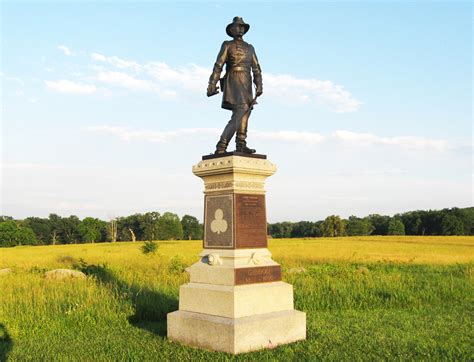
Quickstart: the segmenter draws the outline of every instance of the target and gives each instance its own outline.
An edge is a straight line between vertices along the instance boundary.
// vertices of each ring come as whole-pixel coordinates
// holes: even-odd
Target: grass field
[[[184,268],[195,262],[202,243],[195,241],[162,241],[156,255],[146,256],[140,252],[141,243],[116,243],[23,247],[0,249],[0,268],[13,268],[13,273],[0,277],[0,360],[78,360],[85,361],[132,360],[373,360],[385,359],[474,360],[473,333],[474,297],[473,269],[474,265],[474,237],[356,237],[338,238],[270,240],[270,249],[275,260],[282,264],[284,280],[294,285],[296,308],[307,313],[308,340],[302,342],[235,357],[225,354],[184,347],[166,340],[166,314],[178,308],[179,286],[188,280]],[[90,276],[85,280],[53,281],[43,278],[44,271],[56,268],[70,268],[74,266],[81,268]]]

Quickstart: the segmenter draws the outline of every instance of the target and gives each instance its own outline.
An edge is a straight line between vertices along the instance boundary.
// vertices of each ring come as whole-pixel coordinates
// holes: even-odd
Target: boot
[[[247,153],[248,154],[252,154],[256,152],[256,150],[250,148],[245,145],[238,145],[236,149],[237,152]]]
[[[221,154],[225,153],[228,145],[228,140],[227,140],[224,138],[222,136],[216,146],[216,150],[215,150],[214,154]]]
[[[236,151],[239,152],[250,154],[252,154],[256,152],[256,150],[251,148],[247,147],[245,139],[246,139],[246,133],[240,133],[240,131],[237,135],[236,140]]]

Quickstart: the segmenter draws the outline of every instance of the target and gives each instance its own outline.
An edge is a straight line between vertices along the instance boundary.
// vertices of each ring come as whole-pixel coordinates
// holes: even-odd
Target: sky
[[[51,214],[89,216],[105,219],[150,211],[190,214],[203,219],[203,182],[190,171],[203,155],[213,152],[219,135],[232,113],[220,107],[221,95],[206,97],[207,82],[222,41],[229,40],[224,29],[234,16],[242,16],[251,28],[243,38],[254,46],[262,68],[264,92],[250,118],[248,144],[275,164],[278,172],[266,181],[268,222],[322,219],[331,214],[364,216],[375,213],[391,215],[409,210],[473,206],[472,119],[472,6],[470,2],[140,2],[113,1],[39,2],[1,2],[1,214],[21,218]]]

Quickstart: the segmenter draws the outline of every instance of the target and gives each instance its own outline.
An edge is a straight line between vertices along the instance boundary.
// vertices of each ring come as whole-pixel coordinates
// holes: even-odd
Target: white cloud
[[[325,105],[336,112],[356,112],[362,104],[351,95],[344,87],[327,80],[320,80],[312,78],[305,79],[283,74],[279,75],[264,72],[263,77],[265,96],[284,102]],[[148,84],[153,83],[155,87],[147,86],[145,90],[152,91],[164,88],[176,93],[182,91],[198,92],[202,94],[205,90],[212,69],[193,64],[183,66],[173,67],[163,62],[149,62],[140,64],[132,60],[127,60],[114,56],[110,57],[97,53],[90,53],[91,58],[96,61],[108,64],[123,71],[133,71],[134,76],[139,74],[143,80],[147,78]],[[126,84],[131,84],[135,84],[127,81]],[[123,82],[118,84],[123,85]]]
[[[58,47],[57,45],[57,49],[61,50],[66,56],[70,56],[74,54],[72,52],[67,46],[63,45],[59,45]]]
[[[86,131],[112,134],[117,136],[124,141],[137,141],[160,142],[166,142],[175,140],[184,136],[207,135],[218,135],[220,131],[219,129],[211,128],[186,128],[167,131],[137,130],[127,127],[102,126],[86,127]]]
[[[370,146],[376,144],[398,146],[406,148],[427,149],[445,150],[445,149],[449,148],[449,143],[447,140],[423,138],[423,137],[406,136],[398,137],[382,137],[368,133],[357,133],[345,130],[339,130],[332,133],[335,139],[359,146]]]
[[[44,171],[57,170],[61,168],[60,166],[56,165],[47,164],[39,163],[26,163],[17,162],[15,163],[4,163],[0,164],[1,168],[6,170],[29,171]]]
[[[140,79],[123,72],[109,71],[105,72],[99,72],[97,75],[97,80],[104,83],[110,84],[132,90],[137,91],[150,91],[156,93],[165,98],[171,98],[176,96],[176,92],[168,89],[162,88],[158,85],[150,80]]]
[[[97,79],[102,82],[115,85],[126,88],[134,90],[154,90],[155,88],[154,84],[149,81],[136,78],[131,76],[126,73],[120,72],[111,71],[109,72],[98,72]]]
[[[370,176],[368,177],[377,176],[391,176],[402,175],[407,173],[407,171],[402,169],[385,169],[387,170],[381,169],[383,170],[357,170],[337,172],[328,173],[328,176],[347,177],[363,177]]]
[[[186,90],[196,91],[202,93],[203,93],[207,85],[210,73],[209,69],[193,64],[176,68],[174,68],[163,62],[153,62],[145,65],[144,70],[156,81],[169,86],[173,85]]]
[[[137,72],[141,71],[142,67],[141,65],[134,61],[126,60],[119,58],[115,56],[110,57],[97,53],[91,53],[90,55],[92,59],[97,61],[104,62],[108,63],[118,68],[122,69],[126,69],[128,68],[133,70]]]
[[[97,89],[95,85],[91,84],[87,84],[79,83],[67,80],[59,80],[55,81],[44,81],[48,88],[61,93],[79,94],[83,95],[95,93]]]
[[[358,110],[361,104],[358,100],[354,99],[352,95],[349,91],[345,90],[343,86],[338,85],[329,80],[307,79],[302,79],[294,77],[290,75],[284,75],[264,74],[264,89],[267,94],[278,98],[295,102],[308,103],[312,102],[321,103],[326,103],[337,112],[353,112]]]
[[[8,76],[2,72],[1,74],[0,72],[0,76],[4,78],[5,80],[14,82],[18,83],[23,86],[24,86],[24,81],[20,78],[16,77]]]
[[[90,55],[92,59],[97,60],[95,61],[100,61],[105,62],[107,58],[104,55],[96,53],[91,53]]]
[[[450,145],[448,141],[414,137],[380,137],[372,134],[358,133],[342,130],[336,131],[331,135],[322,135],[316,132],[294,131],[261,131],[255,130],[250,132],[250,136],[258,139],[272,141],[280,141],[294,143],[319,144],[325,142],[332,142],[337,141],[346,143],[350,145],[364,146],[385,145],[406,148],[444,150],[450,149]],[[218,136],[222,130],[215,128],[184,128],[165,131],[143,130],[139,130],[128,127],[102,126],[86,127],[86,131],[105,133],[116,135],[121,139],[127,141],[167,142],[175,140],[185,136]],[[394,171],[392,169],[391,173],[400,173],[400,170]]]
[[[324,141],[325,137],[318,133],[314,132],[287,131],[278,131],[274,132],[270,131],[250,131],[250,135],[255,135],[257,139],[276,141],[298,142],[311,143],[319,143]]]
[[[116,135],[121,139],[127,141],[168,142],[188,136],[211,136],[216,137],[220,135],[221,129],[215,128],[185,128],[166,131],[138,130],[128,127],[102,126],[86,127],[86,131],[105,133]],[[296,142],[317,143],[324,141],[324,137],[317,133],[309,132],[287,131],[268,132],[258,131],[251,131],[251,136],[257,139],[276,141]]]

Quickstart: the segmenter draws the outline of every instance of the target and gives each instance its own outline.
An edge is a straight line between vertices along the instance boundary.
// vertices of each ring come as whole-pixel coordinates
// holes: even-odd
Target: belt
[[[231,67],[228,69],[225,70],[227,71],[250,71],[250,68],[237,66],[235,67]]]

